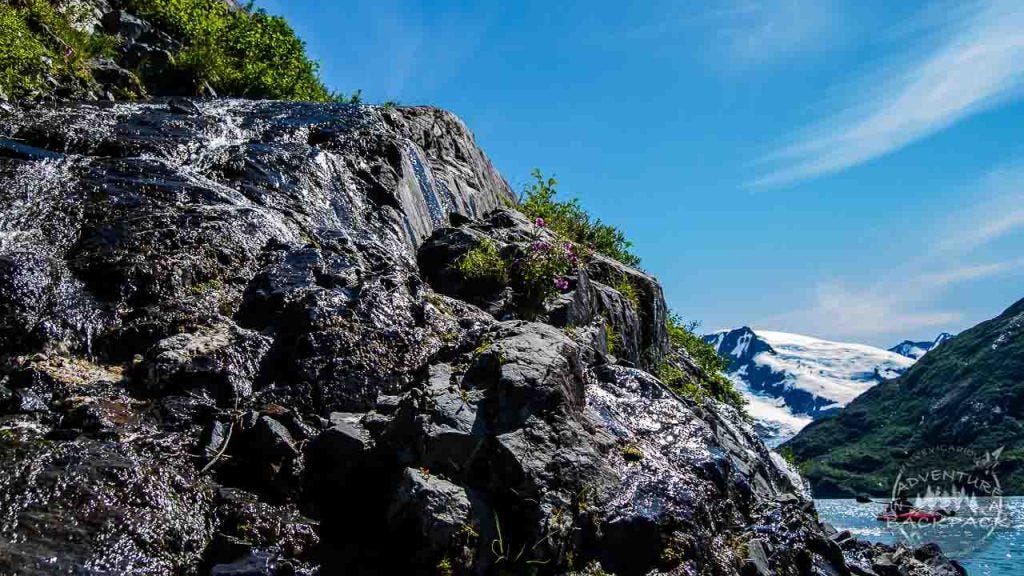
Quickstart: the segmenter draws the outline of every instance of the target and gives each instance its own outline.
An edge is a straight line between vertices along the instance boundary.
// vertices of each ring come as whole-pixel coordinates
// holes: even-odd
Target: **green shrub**
[[[547,299],[568,288],[568,281],[566,277],[574,271],[577,261],[572,243],[556,245],[544,240],[537,239],[529,247],[525,254],[516,259],[513,269],[520,302],[520,309],[528,319],[543,311],[543,306]]]
[[[640,312],[640,301],[638,292],[633,283],[626,274],[619,274],[612,286],[618,292],[629,301],[635,311]]]
[[[253,8],[250,3],[244,10],[233,9],[223,0],[122,0],[114,4],[137,14],[183,42],[183,49],[174,56],[174,69],[192,81],[194,90],[206,83],[223,95],[292,100],[327,101],[332,98],[318,77],[318,64],[306,57],[304,45],[284,19]],[[55,77],[62,85],[83,87],[91,83],[88,61],[99,56],[115,56],[118,39],[106,34],[81,31],[72,24],[84,18],[85,8],[62,2],[60,10],[49,0],[9,0],[0,4],[0,89],[16,100],[53,90],[44,80],[47,75]],[[359,103],[360,94],[345,97],[346,102]]]
[[[532,219],[540,218],[552,230],[579,245],[588,247],[630,266],[639,266],[640,258],[631,252],[632,243],[627,240],[621,231],[612,226],[602,223],[600,219],[593,220],[580,204],[577,198],[567,201],[555,200],[557,181],[553,178],[545,178],[538,168],[532,172],[535,182],[526,188],[518,209]]]
[[[17,97],[38,88],[46,69],[42,59],[50,53],[28,27],[23,12],[6,5],[0,5],[0,87],[8,96]]]
[[[45,75],[50,75],[63,82],[85,82],[88,78],[87,60],[95,57],[111,55],[118,41],[109,35],[84,33],[71,24],[83,16],[68,8],[60,12],[48,0],[20,0],[0,3],[0,88],[11,98],[18,99],[26,97],[37,91],[41,92],[49,89],[44,80]]]
[[[797,461],[795,456],[794,449],[790,446],[783,446],[778,449],[777,452],[789,465],[795,469],[799,469],[799,465]]]
[[[331,96],[318,77],[318,64],[307,57],[304,44],[282,17],[269,15],[261,9],[254,10],[251,3],[243,10],[232,9],[223,0],[124,0],[124,4],[144,18],[181,39],[186,46],[175,56],[176,67],[188,73],[199,87],[205,81],[220,94],[258,98],[313,101],[328,101]]]
[[[508,257],[503,256],[494,242],[486,238],[456,261],[456,267],[462,277],[470,283],[469,289],[485,293],[509,284],[515,288],[518,310],[521,316],[532,319],[544,311],[544,305],[548,298],[567,289],[569,285],[568,275],[574,272],[578,264],[574,246],[571,242],[551,242],[541,238],[539,227],[534,240],[526,249],[522,250],[509,262]]]
[[[362,90],[357,90],[347,97],[344,93],[336,92],[331,92],[329,99],[341,104],[362,104]],[[383,107],[388,108],[388,103],[385,103]]]
[[[678,315],[671,314],[667,320],[667,329],[672,348],[685,350],[700,370],[701,378],[699,382],[693,382],[677,367],[667,360],[658,368],[658,377],[669,387],[686,396],[697,399],[707,396],[731,405],[742,411],[745,401],[733,384],[724,374],[728,366],[727,360],[718,355],[716,349],[695,334],[696,322],[686,325]]]
[[[675,393],[699,403],[703,402],[708,396],[708,390],[690,378],[677,366],[671,362],[666,360],[657,367],[655,375],[667,386]]]
[[[503,285],[509,283],[509,276],[507,266],[494,242],[489,239],[484,239],[475,247],[467,252],[457,261],[456,266],[463,278],[471,282],[489,285]]]
[[[621,338],[610,321],[605,320],[605,332],[606,346],[608,354],[613,355],[621,346]]]

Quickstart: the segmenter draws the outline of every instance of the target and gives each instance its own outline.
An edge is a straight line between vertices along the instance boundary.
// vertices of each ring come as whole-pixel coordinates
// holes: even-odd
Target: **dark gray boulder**
[[[11,353],[22,353],[57,346],[76,348],[87,353],[91,350],[92,337],[109,323],[109,316],[88,294],[62,261],[43,254],[27,251],[15,250],[0,254],[0,347]]]
[[[512,271],[516,260],[538,239],[556,245],[561,242],[550,230],[538,228],[512,209],[498,209],[481,222],[466,222],[457,227],[441,229],[428,238],[418,250],[418,262],[432,288],[448,295],[466,300],[483,308],[499,319],[522,317],[533,318],[574,331],[597,325],[603,336],[592,344],[601,355],[613,354],[639,366],[654,369],[669,348],[665,324],[667,312],[660,287],[654,279],[643,273],[597,253],[569,278],[570,288],[547,303],[539,316],[515,295],[523,291],[512,273],[508,284],[497,283],[492,279],[466,279],[458,269],[459,261],[465,254],[485,241],[493,242]],[[625,283],[631,286],[635,302],[614,288]],[[614,350],[608,351],[609,342]]]
[[[141,368],[147,391],[152,394],[165,394],[170,391],[188,391],[199,394],[204,394],[225,405],[231,405],[252,396],[255,382],[265,356],[271,347],[271,339],[250,330],[243,329],[228,321],[190,333],[178,334],[161,340],[147,354]]]
[[[746,544],[747,552],[741,572],[742,576],[771,576],[772,573],[768,559],[768,554],[762,541],[756,538],[751,540]]]
[[[478,550],[467,546],[476,542],[472,535],[473,525],[479,522],[478,518],[486,518],[488,514],[479,501],[468,493],[466,489],[433,474],[425,469],[416,470],[408,468],[402,473],[393,501],[387,511],[391,532],[397,538],[410,540],[402,545],[413,550],[415,557],[411,564],[421,570],[432,570],[445,558],[454,557],[459,564],[473,564]],[[474,511],[474,499],[478,509]]]

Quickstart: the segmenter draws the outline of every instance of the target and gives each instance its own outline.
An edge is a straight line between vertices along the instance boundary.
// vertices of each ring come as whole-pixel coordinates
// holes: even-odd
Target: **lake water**
[[[903,541],[936,542],[954,558],[961,562],[971,576],[1019,576],[1024,574],[1024,497],[1003,498],[997,527],[990,531],[993,523],[973,522],[970,513],[959,513],[959,525],[941,524],[912,527],[886,524],[875,519],[885,505],[880,503],[860,504],[851,499],[816,499],[816,505],[821,518],[840,530],[847,529],[859,539],[890,544]]]

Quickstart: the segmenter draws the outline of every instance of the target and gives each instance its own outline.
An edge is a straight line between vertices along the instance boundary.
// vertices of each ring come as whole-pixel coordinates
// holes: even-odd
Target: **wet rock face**
[[[564,290],[527,315],[515,281],[468,285],[458,272],[458,258],[486,239],[512,259],[542,233],[514,209],[512,194],[457,119],[438,109],[176,100],[153,103],[41,107],[0,122],[0,572],[107,574],[452,574],[608,572],[619,574],[848,574],[848,563],[906,566],[939,574],[951,566],[939,555],[831,544],[793,472],[768,452],[739,414],[714,402],[698,405],[674,395],[649,373],[668,350],[662,289],[653,278],[597,254],[573,274]],[[111,16],[103,25],[142,40],[149,32],[128,18]],[[635,299],[619,292],[627,281]]]
[[[771,502],[780,495],[801,493],[802,487],[792,481],[786,470],[772,461],[763,445],[752,438],[750,428],[731,408],[711,404],[702,407],[679,399],[652,376],[640,370],[607,365],[596,370],[596,379],[587,390],[588,409],[609,432],[615,441],[610,461],[616,471],[617,483],[603,495],[608,500],[601,510],[606,555],[603,564],[617,573],[634,573],[632,566],[666,564],[666,556],[691,567],[714,566],[727,571],[736,564],[736,556],[730,548],[727,533],[713,530],[711,525],[745,527],[757,502]]]
[[[180,566],[197,564],[211,534],[209,493],[201,482],[197,483],[194,469],[187,463],[158,459],[128,445],[87,440],[53,444],[34,440],[6,440],[0,458],[5,470],[0,499],[4,504],[2,520],[5,537],[0,538],[0,571],[13,573],[50,574],[85,570],[89,573],[140,574],[170,574]]]
[[[264,358],[271,345],[271,339],[253,331],[242,329],[230,322],[220,325],[202,329],[194,333],[182,333],[161,340],[149,351],[145,366],[145,373],[141,378],[152,394],[160,394],[169,391],[188,391],[208,396],[225,405],[247,399],[253,392],[254,379],[259,372]]]
[[[302,447],[318,433],[316,418],[338,409],[368,408],[381,392],[402,390],[443,344],[439,335],[463,333],[456,303],[442,313],[430,304],[412,257],[415,245],[456,213],[472,218],[507,202],[510,192],[457,119],[441,111],[227,101],[175,103],[168,104],[78,105],[36,109],[0,122],[0,351],[5,358],[42,352],[74,362],[120,365],[128,379],[97,380],[88,369],[77,375],[32,366],[3,369],[2,431],[37,425],[38,434],[4,451],[3,489],[8,503],[48,486],[41,475],[21,473],[56,466],[70,471],[67,478],[52,480],[51,500],[36,501],[22,511],[8,507],[0,565],[21,566],[25,554],[61,556],[71,566],[128,574],[138,562],[156,574],[202,569],[215,548],[218,565],[244,559],[246,546],[278,546],[277,556],[292,554],[276,540],[227,542],[213,538],[219,517],[207,487],[190,497],[186,522],[169,515],[163,525],[144,515],[180,490],[195,490],[216,478],[250,489],[273,501],[297,499],[302,481]],[[79,551],[60,552],[71,536],[62,531],[33,533],[18,518],[51,514],[53,526],[88,513],[104,521],[75,528]],[[123,443],[137,425],[154,434],[175,436],[137,446]],[[101,546],[114,537],[131,539],[144,549]],[[285,411],[264,410],[249,419],[241,410],[274,402]],[[137,469],[138,478],[118,487],[121,469]],[[107,23],[131,34],[133,22],[123,19]],[[76,509],[89,495],[100,497],[92,510]],[[189,549],[163,551],[160,538]],[[108,443],[77,448],[84,437]],[[132,530],[153,534],[149,545]]]
[[[75,278],[63,261],[42,254],[25,251],[13,251],[0,256],[0,347],[12,353],[33,351],[59,344],[71,345],[89,352],[94,332],[102,327],[108,316],[86,292],[82,283]]]

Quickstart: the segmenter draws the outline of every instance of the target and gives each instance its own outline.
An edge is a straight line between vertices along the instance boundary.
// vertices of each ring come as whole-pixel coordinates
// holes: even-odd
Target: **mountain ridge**
[[[1024,494],[1024,454],[1020,448],[1024,435],[1024,298],[994,318],[981,323],[953,337],[925,355],[902,376],[874,387],[833,416],[812,423],[787,443],[818,496],[848,496],[864,493],[882,495],[889,491],[902,463],[922,452],[942,446],[963,448],[975,452],[994,452],[1003,447],[997,471],[1006,494]],[[973,463],[965,458],[934,462],[936,466],[960,466],[972,470]]]
[[[953,337],[953,335],[947,332],[942,332],[930,341],[919,341],[905,340],[899,344],[888,349],[889,351],[917,360],[926,353],[934,349],[944,342]]]

